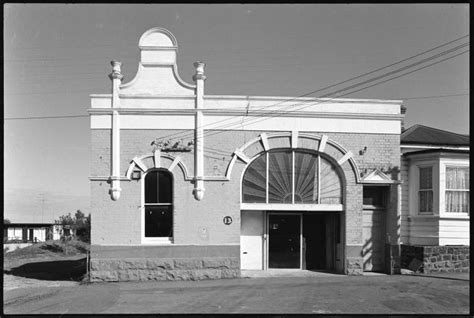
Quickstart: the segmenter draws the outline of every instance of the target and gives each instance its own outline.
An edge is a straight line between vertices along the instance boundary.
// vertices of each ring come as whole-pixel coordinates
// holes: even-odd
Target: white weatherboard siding
[[[409,225],[408,221],[409,207],[409,186],[407,181],[408,179],[408,161],[402,157],[401,164],[401,169],[400,173],[402,178],[400,179],[404,181],[401,185],[401,217],[400,240],[402,244],[407,244],[409,241]]]
[[[436,216],[428,216],[426,217],[409,217],[409,229],[410,237],[408,243],[412,245],[439,245],[439,218]]]
[[[469,223],[470,225],[469,219],[458,219],[440,218],[439,223],[439,245],[470,245],[469,239],[470,235]]]
[[[241,218],[241,269],[248,270],[263,270],[263,231],[264,233],[263,215],[263,211],[242,211]]]

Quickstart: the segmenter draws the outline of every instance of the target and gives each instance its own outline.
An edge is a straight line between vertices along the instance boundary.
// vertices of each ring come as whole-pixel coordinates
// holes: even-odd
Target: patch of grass
[[[59,257],[64,256],[73,256],[77,255],[86,254],[89,249],[89,244],[79,241],[74,240],[65,242],[57,241],[48,241],[34,244],[23,248],[17,249],[8,253],[4,253],[4,259],[8,259],[12,260],[16,259],[37,258]]]

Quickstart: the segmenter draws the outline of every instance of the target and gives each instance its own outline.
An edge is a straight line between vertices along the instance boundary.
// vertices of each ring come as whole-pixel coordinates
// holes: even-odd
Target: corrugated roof
[[[417,144],[440,145],[465,146],[469,146],[470,142],[470,138],[469,135],[464,135],[451,132],[421,125],[418,124],[411,127],[404,131],[401,135],[401,144]]]

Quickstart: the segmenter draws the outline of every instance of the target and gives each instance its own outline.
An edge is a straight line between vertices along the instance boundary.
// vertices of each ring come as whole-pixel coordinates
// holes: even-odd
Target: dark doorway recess
[[[320,213],[316,214],[305,214],[303,217],[303,269],[312,270],[335,271],[336,245],[339,233],[338,228],[338,220],[339,215],[324,213]]]
[[[301,215],[276,215],[269,215],[269,268],[300,268],[300,247]]]
[[[304,246],[305,254],[305,259],[306,269],[311,270],[326,270],[326,236],[325,215],[304,215],[303,235],[305,244]]]

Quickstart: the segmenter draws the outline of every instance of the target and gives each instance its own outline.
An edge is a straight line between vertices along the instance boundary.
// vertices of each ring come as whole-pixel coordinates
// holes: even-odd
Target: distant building
[[[401,101],[330,98],[206,95],[204,91],[204,63],[195,62],[194,84],[185,83],[177,73],[177,40],[168,30],[155,28],[145,32],[139,40],[140,58],[137,76],[123,85],[120,62],[112,62],[112,93],[91,95],[90,121],[92,153],[91,158],[92,227],[91,240],[91,279],[95,281],[228,278],[240,276],[242,270],[268,270],[279,268],[322,270],[358,276],[371,271],[400,273],[401,163],[400,138],[403,117]]]
[[[11,223],[3,225],[4,231],[4,243],[28,243],[43,242],[47,240],[56,240],[60,239],[60,235],[61,227],[54,224],[48,223]]]

